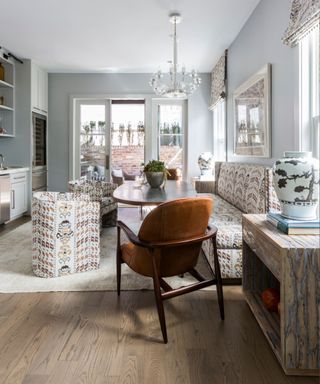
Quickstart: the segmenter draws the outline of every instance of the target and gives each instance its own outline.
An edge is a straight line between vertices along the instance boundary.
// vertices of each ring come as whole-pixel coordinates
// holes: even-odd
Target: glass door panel
[[[145,105],[144,100],[112,100],[111,105],[111,114],[112,118],[111,129],[111,170],[121,169],[124,174],[135,175],[139,174],[141,169],[141,165],[144,161],[145,155]]]
[[[80,105],[80,175],[88,178],[89,179],[105,180],[107,178],[106,171],[107,148],[106,145],[106,103],[82,102]]]
[[[184,164],[184,149],[183,151],[184,143],[183,104],[160,104],[158,107],[158,154],[159,160],[164,162],[168,168],[179,168],[182,172]]]

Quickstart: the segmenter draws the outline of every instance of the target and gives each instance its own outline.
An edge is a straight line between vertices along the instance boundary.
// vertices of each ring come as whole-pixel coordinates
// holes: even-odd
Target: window
[[[320,100],[319,74],[320,70],[319,61],[319,24],[303,38],[299,41],[299,69],[300,75],[299,84],[300,124],[300,149],[306,151],[311,151],[314,157],[319,158],[320,154],[319,146],[320,136],[319,132],[320,128],[319,108]]]
[[[214,161],[226,161],[226,136],[225,113],[225,101],[221,100],[216,104],[212,110],[213,112],[213,136],[214,144],[213,142],[214,156]]]
[[[153,99],[153,127],[154,127],[157,139],[157,156],[159,160],[164,162],[168,168],[177,168],[181,170],[183,177],[187,177],[186,172],[185,146],[186,142],[186,123],[187,119],[186,117],[187,107],[186,100],[162,100]]]

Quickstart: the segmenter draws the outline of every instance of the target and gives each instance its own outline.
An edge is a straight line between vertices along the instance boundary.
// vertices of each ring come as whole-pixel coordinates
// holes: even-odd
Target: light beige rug
[[[111,291],[116,290],[116,228],[108,228],[104,229],[101,237],[101,259],[100,268],[95,271],[86,272],[55,278],[46,279],[35,276],[32,270],[32,258],[31,247],[32,243],[31,226],[31,221],[22,225],[10,232],[0,236],[0,293],[35,292],[66,291]],[[122,265],[122,290],[129,290],[153,289],[152,279],[141,276],[130,270],[127,266]],[[188,284],[195,281],[191,276],[187,275],[183,278],[177,277],[168,279],[168,282],[174,287]],[[134,226],[133,222],[130,227]]]

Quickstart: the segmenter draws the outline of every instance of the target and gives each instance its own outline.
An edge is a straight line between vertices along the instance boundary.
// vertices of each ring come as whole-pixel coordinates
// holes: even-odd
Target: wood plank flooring
[[[120,298],[113,292],[74,292],[18,294],[0,294],[0,384],[194,384],[319,384],[319,378],[293,377],[285,376],[274,355],[244,299],[240,286],[234,287],[224,287],[226,319],[221,321],[215,292],[199,291],[167,301],[165,305],[169,343],[163,344],[153,293],[148,291],[123,291]],[[138,209],[121,209],[119,211],[121,219],[132,218],[139,214]],[[0,236],[29,219],[22,218],[0,229]]]
[[[0,224],[0,236],[4,235],[4,234],[9,232],[21,225],[31,220],[31,217],[27,215],[26,215],[7,223],[9,224]]]
[[[7,384],[85,384],[120,384],[124,383],[181,384],[195,383],[240,384],[308,384],[320,382],[317,378],[294,377],[285,376],[244,300],[240,287],[225,287],[226,320],[221,323],[215,292],[200,291],[165,302],[168,330],[169,344],[163,344],[152,292],[142,291],[122,292],[119,300],[115,292],[89,292],[22,294],[0,294],[0,383]]]

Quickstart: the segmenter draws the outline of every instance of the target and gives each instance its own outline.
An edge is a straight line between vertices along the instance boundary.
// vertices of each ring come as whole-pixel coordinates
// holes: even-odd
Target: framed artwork
[[[271,64],[267,64],[260,70],[252,76],[243,84],[235,90],[233,97],[234,101],[234,155],[241,156],[264,157],[271,157]]]

